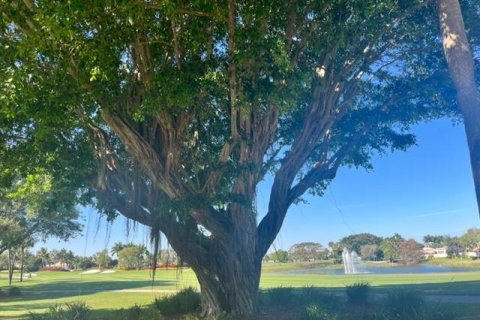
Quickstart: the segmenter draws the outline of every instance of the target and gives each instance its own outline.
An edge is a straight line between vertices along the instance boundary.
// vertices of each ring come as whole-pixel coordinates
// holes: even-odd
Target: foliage
[[[134,245],[132,244],[127,246],[122,249],[117,253],[118,259],[118,266],[123,269],[136,269],[138,270],[144,267],[148,262],[148,251],[144,245]]]
[[[403,242],[399,245],[398,254],[398,259],[400,263],[408,265],[412,264],[416,264],[420,262],[424,259],[424,255],[422,249],[421,251],[422,246],[413,239],[410,239]]]
[[[394,262],[398,261],[398,251],[401,243],[405,241],[405,240],[402,236],[397,233],[396,233],[391,237],[387,237],[383,239],[380,245],[381,250],[383,251],[384,257],[385,258],[389,260],[390,262]]]
[[[437,248],[441,247],[445,245],[445,241],[444,236],[440,235],[426,235],[423,237],[423,241],[425,245],[430,247]]]
[[[297,261],[312,261],[320,259],[324,250],[323,246],[319,243],[311,242],[304,242],[298,243],[293,245],[288,251],[288,256],[290,260]]]
[[[448,257],[450,258],[454,258],[458,257],[463,253],[465,249],[460,243],[456,241],[453,241],[449,243],[449,244],[446,251]]]
[[[75,266],[76,258],[74,254],[71,250],[67,250],[63,248],[59,250],[51,250],[48,254],[48,258],[49,258],[55,263],[59,263],[64,264],[69,268],[74,268]]]
[[[287,251],[279,249],[271,253],[265,257],[268,260],[281,263],[285,263],[289,261],[289,254]]]
[[[49,265],[49,266],[42,267],[40,270],[43,271],[70,271],[62,266]]]
[[[93,258],[94,257],[85,257],[77,256],[76,263],[77,268],[83,270],[89,269],[94,267],[95,266],[95,262]]]
[[[420,121],[452,114],[455,104],[438,43],[437,29],[429,2],[424,0],[367,2],[361,1],[222,1],[125,1],[108,3],[72,0],[67,7],[60,1],[1,1],[0,74],[0,161],[7,170],[0,172],[1,183],[10,184],[16,175],[24,179],[39,172],[51,183],[50,191],[55,194],[39,207],[69,207],[72,203],[93,204],[111,220],[119,214],[151,227],[156,250],[162,231],[182,259],[195,268],[204,289],[210,283],[218,284],[209,290],[233,308],[242,309],[235,298],[241,296],[255,300],[261,260],[278,234],[288,211],[306,193],[321,195],[341,166],[370,167],[372,154],[406,149],[416,141],[409,127]],[[269,174],[273,175],[268,211],[257,224],[255,189]],[[360,245],[376,243],[358,243],[353,250],[360,251]],[[253,310],[234,310],[242,315]],[[253,308],[256,304],[252,301],[244,309]]]
[[[129,320],[134,319],[143,320],[158,319],[162,319],[160,315],[158,310],[152,307],[144,308],[136,304],[128,308],[123,308],[117,311],[112,319],[123,320]]]
[[[338,318],[338,314],[333,313],[323,309],[322,308],[321,306],[314,304],[310,304],[305,307],[305,314],[303,318],[303,319],[310,320],[337,320]]]
[[[159,299],[155,299],[155,305],[162,315],[169,317],[184,314],[196,312],[200,307],[200,296],[198,292],[193,288],[189,287],[180,291],[174,295],[164,297]]]
[[[94,254],[93,258],[96,264],[99,268],[106,268],[111,260],[111,257],[110,257],[107,249],[104,249]]]
[[[354,251],[359,254],[361,251],[361,246],[366,245],[380,245],[382,241],[382,238],[368,233],[362,233],[358,234],[350,235],[339,240],[339,246],[341,249],[346,248],[350,251]]]
[[[48,312],[44,315],[34,314],[30,313],[30,319],[33,320],[89,320],[90,308],[83,302],[75,302],[77,303],[57,304],[49,308]]]
[[[354,305],[363,305],[367,304],[371,288],[369,283],[367,282],[359,282],[352,285],[350,285],[346,286],[345,293],[346,293],[347,303]]]
[[[374,244],[368,244],[366,245],[362,245],[360,249],[360,254],[363,260],[371,260],[375,261],[382,260],[384,256],[383,252],[378,245]]]
[[[466,249],[467,250],[474,250],[480,247],[480,228],[469,228],[464,234],[459,237],[459,241],[462,247]]]

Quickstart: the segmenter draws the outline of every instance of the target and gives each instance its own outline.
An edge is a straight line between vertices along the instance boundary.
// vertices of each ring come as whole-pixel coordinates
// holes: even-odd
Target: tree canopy
[[[129,1],[108,3],[80,0],[64,1],[0,0],[0,57],[0,161],[25,176],[42,170],[50,175],[58,193],[57,203],[92,203],[111,220],[118,214],[151,227],[157,253],[160,232],[164,233],[178,255],[194,269],[201,287],[203,311],[208,315],[251,313],[255,310],[261,260],[278,234],[289,208],[307,192],[320,195],[342,165],[370,168],[371,154],[405,149],[416,142],[409,130],[410,126],[421,121],[454,113],[455,101],[440,48],[434,8],[422,0],[327,1],[299,0],[267,2],[261,1]],[[258,183],[269,175],[273,176],[268,209],[263,218],[257,221],[256,190]],[[13,180],[10,171],[1,172],[2,184]]]

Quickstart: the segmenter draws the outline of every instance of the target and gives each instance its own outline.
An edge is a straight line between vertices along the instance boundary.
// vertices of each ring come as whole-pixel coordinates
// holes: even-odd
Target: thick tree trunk
[[[457,91],[457,99],[464,121],[469,150],[478,208],[480,213],[480,92],[477,87],[474,72],[474,62],[466,34],[460,6],[458,0],[437,0],[437,8],[443,42],[443,46],[451,77]]]
[[[202,310],[202,316],[212,318],[219,318],[225,315],[239,316],[252,314],[258,311],[258,288],[260,276],[260,265],[256,266],[248,265],[242,260],[237,259],[223,262],[217,261],[218,266],[212,266],[209,270],[206,266],[194,268],[201,288]],[[211,272],[215,269],[218,272]]]
[[[237,221],[225,237],[211,237],[203,244],[189,243],[189,238],[175,233],[166,233],[172,247],[192,268],[196,275],[200,285],[202,305],[202,316],[211,319],[221,318],[226,315],[237,317],[253,314],[258,311],[258,291],[262,257],[258,255],[254,249],[256,241],[256,218],[251,209],[239,204],[232,204],[225,214]]]

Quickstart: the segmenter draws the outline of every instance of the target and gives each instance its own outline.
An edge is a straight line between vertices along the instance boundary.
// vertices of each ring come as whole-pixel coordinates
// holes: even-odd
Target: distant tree
[[[445,236],[439,235],[430,235],[428,234],[423,237],[423,241],[426,246],[434,248],[438,248],[444,246],[445,244]]]
[[[480,245],[480,229],[478,228],[470,228],[459,238],[459,242],[465,249],[466,250],[473,250],[477,249]]]
[[[413,239],[410,239],[403,242],[399,245],[398,254],[398,261],[403,264],[409,265],[418,263],[422,261],[424,256],[422,249],[422,245],[418,243]]]
[[[54,263],[57,263],[64,264],[69,268],[74,268],[75,262],[75,256],[73,252],[64,248],[63,248],[59,250],[51,250],[50,254],[49,254]]]
[[[380,245],[380,249],[381,248],[383,252],[384,258],[391,262],[394,262],[398,260],[398,252],[400,244],[404,242],[405,240],[402,236],[397,233],[395,233],[392,237],[388,237],[384,238]]]
[[[298,243],[293,245],[288,251],[288,259],[295,261],[307,261],[319,259],[321,254],[324,250],[323,246],[319,243],[311,242],[304,242]]]
[[[289,261],[289,254],[287,251],[279,249],[280,250],[277,250],[268,255],[270,261],[271,260],[281,263],[285,263]]]
[[[374,244],[369,244],[365,245],[362,245],[360,250],[360,254],[363,260],[372,260],[377,261],[382,259],[383,257],[383,252],[378,245]]]
[[[368,233],[359,233],[361,234],[356,234],[345,237],[340,240],[339,243],[341,249],[346,248],[351,251],[355,251],[359,255],[361,251],[361,246],[366,245],[375,245],[379,246],[382,242],[382,238]]]
[[[449,259],[450,258],[455,258],[460,257],[463,252],[464,252],[465,248],[461,245],[459,241],[455,240],[453,240],[448,244],[446,252]]]
[[[104,250],[97,252],[93,257],[96,264],[99,268],[106,268],[111,260],[111,257],[110,257],[107,249],[104,249]]]
[[[145,246],[139,245],[135,245],[131,246],[128,246],[118,252],[118,267],[125,269],[135,269],[139,270],[146,264],[148,251],[146,250]]]
[[[159,262],[162,264],[168,265],[169,264],[177,264],[178,262],[178,257],[176,253],[172,248],[167,248],[169,249],[164,249],[160,251],[159,256]]]
[[[84,270],[89,269],[95,267],[96,264],[94,258],[92,257],[77,256],[77,260],[76,264],[78,269]]]
[[[118,258],[118,252],[122,250],[125,246],[126,245],[121,242],[115,242],[111,249],[111,254],[116,255]]]
[[[335,264],[336,263],[342,263],[342,254],[343,248],[341,248],[341,246],[339,242],[335,242],[331,241],[328,244],[328,245],[331,249],[331,256],[333,259]]]
[[[44,247],[42,247],[37,251],[36,255],[41,261],[41,267],[44,267],[49,264],[50,259],[50,255],[48,249]]]

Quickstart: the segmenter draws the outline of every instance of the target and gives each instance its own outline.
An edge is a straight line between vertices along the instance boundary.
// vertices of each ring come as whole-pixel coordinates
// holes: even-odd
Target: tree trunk
[[[232,229],[226,237],[209,238],[204,244],[189,243],[187,238],[177,234],[166,233],[172,247],[194,271],[199,282],[201,290],[202,316],[211,319],[221,318],[227,315],[235,317],[240,317],[253,314],[258,311],[258,291],[262,257],[258,255],[254,249],[256,240],[256,218],[251,209],[239,204],[232,204],[226,214],[237,221],[233,224]]]
[[[24,266],[24,258],[25,248],[23,247],[21,248],[20,265],[20,282],[23,282]]]
[[[9,286],[11,286],[13,277],[14,266],[15,260],[15,254],[10,248],[8,251],[8,276]]]
[[[260,275],[260,264],[256,266],[247,265],[243,260],[236,259],[222,262],[220,271],[217,266],[207,267],[206,266],[194,268],[196,274],[201,287],[202,315],[209,318],[220,318],[225,315],[240,316],[253,314],[258,311],[258,290]],[[217,269],[215,273],[211,269]]]
[[[437,0],[437,8],[443,42],[444,53],[447,61],[450,75],[457,91],[457,98],[460,109],[464,119],[465,128],[469,150],[478,208],[480,213],[480,92],[477,87],[474,72],[474,62],[466,34],[460,6],[458,0]]]

